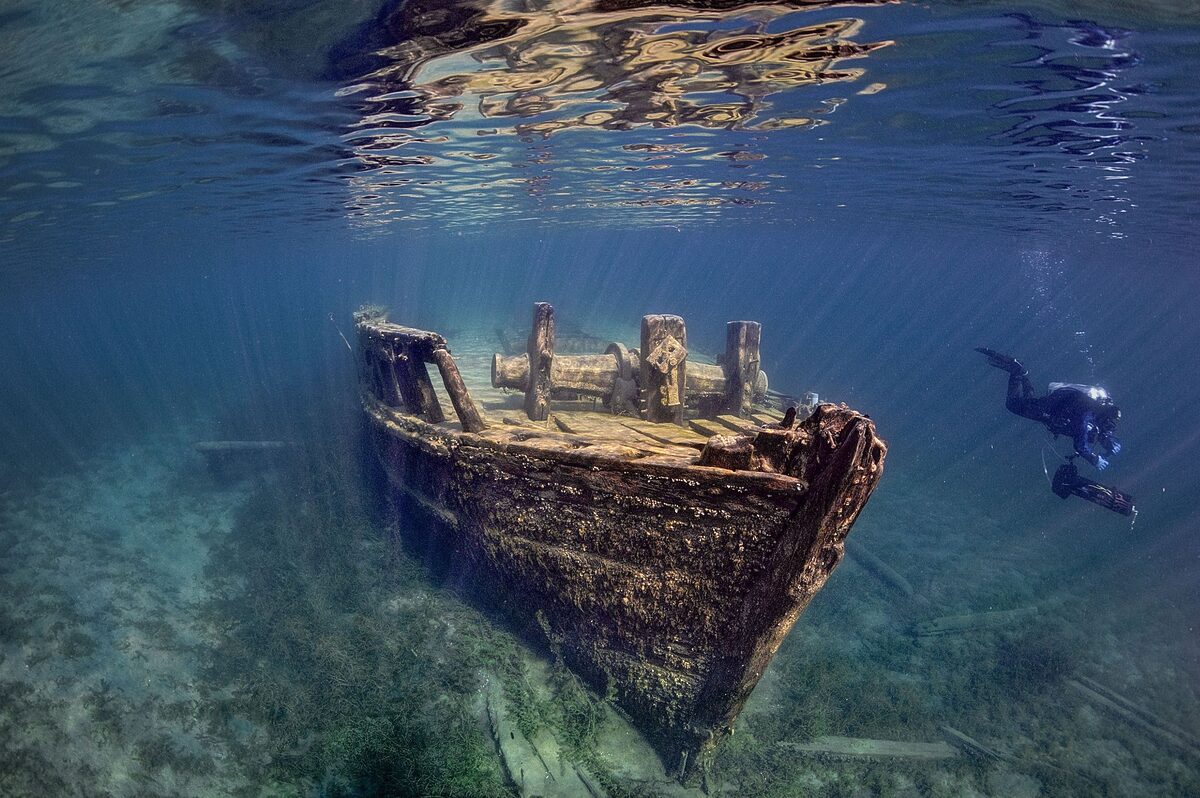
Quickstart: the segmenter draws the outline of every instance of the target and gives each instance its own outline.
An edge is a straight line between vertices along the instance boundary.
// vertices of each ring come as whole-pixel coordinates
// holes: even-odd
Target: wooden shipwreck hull
[[[788,631],[844,555],[844,539],[881,476],[886,448],[869,419],[844,406],[821,403],[801,422],[762,425],[749,388],[757,376],[757,333],[752,337],[752,372],[739,375],[735,341],[719,388],[736,412],[686,421],[684,392],[646,389],[654,376],[635,378],[643,409],[636,416],[553,408],[553,309],[531,334],[524,418],[498,407],[478,409],[440,335],[392,325],[371,314],[357,317],[363,402],[375,447],[395,492],[408,510],[418,510],[432,539],[453,553],[475,586],[496,602],[496,607],[526,626],[540,624],[569,666],[616,701],[656,746],[668,766],[686,774],[710,752],[740,711]],[[424,363],[436,363],[459,421],[444,421]],[[638,351],[613,353],[611,373],[595,377],[609,393]],[[677,380],[686,393],[682,357],[664,358],[658,377]],[[647,394],[674,423],[645,421]],[[583,397],[589,395],[586,375],[561,362]],[[643,350],[662,355],[643,324]],[[582,360],[573,366],[608,369],[604,362]],[[529,400],[540,389],[547,407]]]

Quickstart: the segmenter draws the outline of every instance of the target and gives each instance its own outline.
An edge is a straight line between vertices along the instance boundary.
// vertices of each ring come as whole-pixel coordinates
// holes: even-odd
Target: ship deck
[[[554,401],[547,422],[533,422],[523,412],[523,393],[491,387],[492,342],[463,335],[454,340],[453,353],[463,380],[488,427],[478,434],[483,438],[498,443],[517,441],[532,444],[531,432],[536,436],[536,444],[545,448],[577,448],[585,441],[593,453],[610,455],[619,459],[669,461],[684,465],[695,464],[706,442],[712,435],[728,435],[757,430],[760,425],[779,422],[784,416],[776,409],[760,407],[746,417],[723,415],[712,418],[688,418],[684,426],[649,422],[633,416],[615,415],[599,400]],[[461,431],[462,425],[453,416],[433,426],[452,431]]]

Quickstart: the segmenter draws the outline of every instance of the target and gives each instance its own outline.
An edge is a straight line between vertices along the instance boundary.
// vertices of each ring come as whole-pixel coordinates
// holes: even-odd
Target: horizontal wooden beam
[[[371,344],[376,342],[390,344],[420,358],[423,362],[432,362],[433,351],[447,347],[446,339],[439,334],[432,332],[385,322],[371,321],[358,324],[358,330],[364,341]]]

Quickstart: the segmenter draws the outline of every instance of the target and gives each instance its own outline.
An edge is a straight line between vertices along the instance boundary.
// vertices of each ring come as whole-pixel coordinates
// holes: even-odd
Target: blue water
[[[0,9],[0,706],[0,795],[507,794],[486,733],[468,718],[478,650],[518,645],[390,550],[360,446],[349,314],[364,301],[388,305],[395,320],[468,335],[524,326],[533,300],[553,301],[560,319],[587,331],[629,330],[644,313],[680,313],[698,351],[719,352],[726,319],[763,322],[763,367],[780,390],[811,390],[870,414],[889,446],[886,474],[853,536],[904,575],[924,602],[913,605],[852,561],[843,565],[798,624],[754,697],[712,782],[731,795],[1195,795],[1200,786],[1198,752],[1089,699],[1076,677],[1096,679],[1186,734],[1200,735],[1199,379],[1196,372],[1200,195],[1200,15],[1187,4],[1026,3],[738,4],[703,14],[685,4],[433,3],[42,3],[29,0]],[[1103,384],[1121,405],[1123,450],[1101,478],[1137,497],[1137,522],[1050,492],[1046,479],[1069,444],[1003,409],[1004,377],[971,350],[987,345],[1019,357],[1040,389],[1052,380]],[[811,761],[780,755],[779,743],[832,735],[929,742],[946,723],[1016,755],[1015,761],[933,765]],[[213,480],[190,444],[232,437],[305,442],[304,476]],[[915,643],[911,625],[932,617],[1037,606],[1022,625]],[[372,615],[387,599],[435,596],[436,635],[408,610]],[[334,711],[313,698],[340,667]],[[712,45],[739,37],[754,44],[729,56]],[[343,531],[360,549],[323,548]]]

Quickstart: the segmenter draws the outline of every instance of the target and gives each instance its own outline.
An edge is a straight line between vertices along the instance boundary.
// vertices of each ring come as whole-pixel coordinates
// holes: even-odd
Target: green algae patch
[[[263,486],[244,505],[227,540],[216,549],[208,567],[208,577],[225,585],[224,594],[205,609],[207,621],[222,632],[207,671],[212,729],[240,739],[242,748],[257,772],[251,781],[314,789],[327,796],[373,794],[508,795],[499,766],[469,707],[477,688],[476,663],[495,654],[481,619],[419,580],[419,568],[396,552],[374,520],[372,509],[354,485],[355,472],[308,461],[295,468],[286,488]]]

